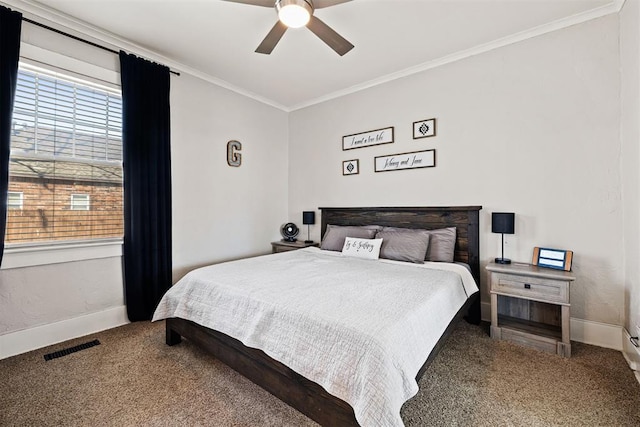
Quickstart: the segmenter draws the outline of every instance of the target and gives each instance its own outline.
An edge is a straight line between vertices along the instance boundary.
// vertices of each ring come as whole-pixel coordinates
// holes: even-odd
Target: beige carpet
[[[130,426],[312,426],[313,422],[186,341],[174,348],[164,345],[164,324],[143,322],[125,326],[0,361],[0,426],[93,425]],[[420,382],[420,392],[402,407],[402,415],[407,426],[551,426],[640,426],[640,386],[619,352],[576,343],[572,345],[573,358],[565,359],[509,344],[490,340],[484,329],[461,322]],[[101,345],[45,362],[42,355],[98,338]]]

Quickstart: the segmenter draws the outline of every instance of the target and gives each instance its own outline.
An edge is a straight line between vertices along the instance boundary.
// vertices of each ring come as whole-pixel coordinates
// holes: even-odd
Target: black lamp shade
[[[515,218],[515,213],[494,212],[492,215],[492,232],[495,233],[510,234],[514,234]]]
[[[303,224],[307,225],[310,224],[315,224],[315,211],[303,211]]]

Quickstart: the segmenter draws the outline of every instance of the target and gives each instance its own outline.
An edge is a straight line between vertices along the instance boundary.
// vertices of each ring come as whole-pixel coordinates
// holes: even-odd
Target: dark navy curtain
[[[11,128],[12,115],[17,81],[22,14],[0,6],[0,263],[1,263],[4,250],[4,242],[6,229],[9,164]]]
[[[149,320],[162,296],[171,286],[172,268],[171,164],[170,153],[170,72],[168,68],[120,51],[120,56],[123,106],[123,160],[124,182],[124,240],[123,255],[126,305],[129,321]]]

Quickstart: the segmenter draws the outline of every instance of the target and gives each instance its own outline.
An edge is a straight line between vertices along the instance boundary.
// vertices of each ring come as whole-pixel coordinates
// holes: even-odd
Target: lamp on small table
[[[310,224],[315,224],[315,211],[303,211],[303,224],[307,225],[308,233],[308,238],[304,243],[312,243],[314,242],[310,239],[310,235],[309,228]]]
[[[495,258],[495,263],[500,264],[510,264],[512,260],[504,258],[504,234],[514,234],[515,217],[515,213],[495,212],[492,215],[492,233],[502,233],[502,254],[500,258]]]

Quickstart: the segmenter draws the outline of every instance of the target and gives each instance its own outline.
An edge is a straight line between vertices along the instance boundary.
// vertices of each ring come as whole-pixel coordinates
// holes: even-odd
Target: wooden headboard
[[[468,264],[478,285],[480,284],[479,229],[479,211],[483,208],[479,206],[458,206],[454,207],[353,207],[342,208],[324,207],[318,208],[322,211],[321,226],[321,233],[323,237],[328,224],[339,225],[375,225],[410,228],[431,229],[450,227],[456,227],[457,233],[454,260]]]

